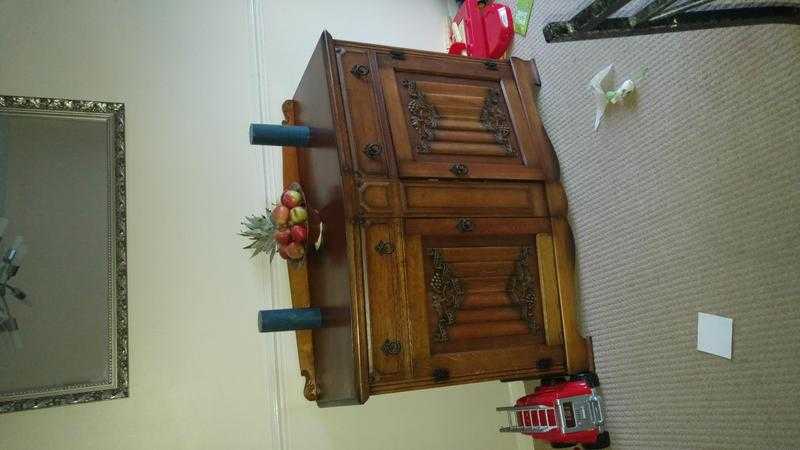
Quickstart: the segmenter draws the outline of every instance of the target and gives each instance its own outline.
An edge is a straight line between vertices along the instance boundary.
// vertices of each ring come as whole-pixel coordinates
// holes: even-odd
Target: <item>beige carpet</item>
[[[800,448],[800,133],[800,26],[776,25],[724,29],[545,45],[541,32],[544,22],[568,19],[588,1],[537,0],[528,36],[515,42],[514,56],[537,59],[543,85],[539,101],[543,119],[560,160],[576,237],[583,325],[594,340],[598,372],[604,386],[614,449],[689,449]],[[596,71],[613,62],[617,83],[644,65],[650,73],[640,90],[635,106],[610,110],[597,132],[592,131],[593,103],[586,84]],[[696,352],[696,315],[702,311],[734,318],[734,352],[732,361]]]

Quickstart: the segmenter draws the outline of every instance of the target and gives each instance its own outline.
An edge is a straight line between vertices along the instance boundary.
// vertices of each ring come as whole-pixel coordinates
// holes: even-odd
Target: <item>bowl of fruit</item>
[[[242,225],[246,228],[239,234],[253,241],[245,248],[253,251],[252,257],[262,253],[269,254],[271,263],[276,253],[291,264],[302,264],[306,256],[312,249],[319,250],[322,245],[323,224],[317,211],[309,207],[300,184],[295,182],[290,185],[282,194],[279,203],[274,204],[272,209],[267,209],[267,215],[246,217]]]

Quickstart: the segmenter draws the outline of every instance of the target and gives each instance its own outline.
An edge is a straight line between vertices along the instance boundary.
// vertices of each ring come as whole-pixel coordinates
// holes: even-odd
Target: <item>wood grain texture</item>
[[[305,377],[306,381],[303,394],[307,400],[314,401],[318,399],[319,393],[319,388],[316,378],[316,367],[314,359],[314,352],[313,335],[311,330],[297,330],[295,334],[301,376]],[[307,267],[302,265],[298,267],[287,266],[290,286],[292,304],[293,308],[307,308],[311,306]],[[283,147],[282,152],[284,189],[300,178],[297,155],[299,150],[295,147]],[[287,99],[282,106],[285,124],[290,125],[296,124],[295,115],[296,101]]]
[[[325,146],[303,149],[297,152],[300,180],[309,204],[318,209],[325,223],[326,245],[323,251],[308,256],[306,264],[310,286],[310,306],[322,308],[325,327],[312,331],[314,344],[314,358],[320,393],[316,402],[321,406],[333,406],[364,402],[360,387],[360,350],[357,345],[354,330],[358,316],[353,314],[353,283],[351,279],[352,247],[353,237],[349,235],[340,162],[340,157],[349,159],[348,155],[341,155],[339,149],[347,148],[346,133],[336,127],[345,127],[340,104],[330,98],[336,84],[331,63],[331,41],[329,35],[323,35],[314,52],[294,96],[296,103],[295,119],[298,124],[336,132],[336,140]]]
[[[506,369],[497,368],[476,373],[452,376],[447,381],[433,381],[431,376],[415,378],[395,383],[381,383],[372,385],[371,394],[384,394],[458,385],[471,383],[484,382],[488,380],[513,380],[536,379],[554,375],[561,375],[565,373],[563,363],[557,362],[549,370],[541,370],[533,368],[521,369],[513,367]],[[529,352],[529,354],[536,353],[537,347],[523,349],[521,353]]]
[[[560,300],[561,316],[564,334],[564,348],[567,358],[566,362],[569,373],[585,372],[588,368],[587,345],[585,339],[581,336],[577,318],[575,282],[574,250],[568,223],[565,218],[555,217],[552,219],[553,231],[553,239],[555,259],[555,266],[558,279],[558,287]]]
[[[456,96],[464,98],[479,99],[479,101],[472,104],[480,107],[483,103],[483,99],[488,94],[489,87],[480,85],[458,84],[444,82],[430,81],[418,81],[418,86],[423,92],[428,92],[432,95],[434,100],[439,96],[447,95]]]
[[[471,260],[466,262],[455,262],[449,261],[449,265],[458,276],[462,278],[479,277],[506,276],[514,271],[515,265],[513,260],[503,261],[479,261]]]
[[[512,305],[508,295],[503,290],[491,291],[482,291],[468,291],[462,304],[461,311],[473,309],[480,309],[482,310],[487,308]]]
[[[425,264],[423,253],[422,239],[421,235],[410,235],[405,233],[404,239],[405,245],[405,256],[406,290],[408,314],[408,326],[410,338],[412,340],[411,351],[412,362],[410,379],[427,378],[431,375],[424,370],[423,363],[430,355],[430,342],[426,339],[417,339],[428,334],[429,315],[425,300],[427,299],[427,288],[424,268]]]
[[[542,122],[535,103],[536,94],[539,90],[540,82],[534,61],[526,61],[516,58],[511,58],[511,63],[521,100],[521,105],[525,120],[533,138],[532,152],[536,154],[536,159],[548,180],[559,180],[559,168],[553,147]]]
[[[505,157],[509,156],[504,147],[498,144],[493,144],[469,142],[458,142],[436,141],[431,144],[431,153],[436,154],[473,156],[486,156]]]
[[[423,164],[418,164],[412,161],[399,160],[398,165],[399,173],[406,177],[413,178],[439,178],[450,179],[454,178],[478,180],[485,179],[499,179],[529,181],[534,180],[544,180],[546,175],[537,167],[509,166],[504,168],[501,173],[497,164],[477,163],[468,162],[470,158],[462,155],[458,157],[454,157],[448,162],[427,162]],[[468,173],[463,176],[456,176],[450,171],[455,164],[462,164],[468,167]]]
[[[391,380],[402,376],[405,371],[403,362],[402,349],[407,349],[408,345],[403,326],[403,305],[398,294],[401,289],[399,275],[400,271],[398,246],[401,238],[398,234],[399,221],[390,219],[371,219],[362,228],[364,247],[364,280],[368,294],[365,298],[367,313],[370,319],[369,323],[371,356],[372,363],[370,373],[372,377],[377,375],[383,380]],[[402,346],[398,355],[387,354],[381,349],[384,341],[397,342]],[[393,245],[393,251],[388,254],[379,253],[375,248],[382,242]]]
[[[368,53],[362,50],[348,50],[340,47],[336,49],[338,73],[342,87],[341,92],[342,98],[345,105],[344,111],[348,130],[351,157],[355,164],[355,168],[365,174],[387,176],[387,156],[391,153],[387,147],[388,143],[384,142],[378,115],[374,114],[378,104],[373,92],[372,83],[374,76],[371,71],[364,78],[351,73],[352,68],[360,66],[369,68],[370,63]],[[381,149],[380,154],[373,157],[368,156],[365,150],[370,145],[377,145]]]
[[[498,261],[513,261],[517,258],[520,248],[513,246],[498,245],[494,246],[486,245],[481,248],[481,252],[477,254],[468,247],[456,248],[443,248],[442,252],[446,260],[452,263],[465,262]]]
[[[441,124],[434,133],[435,141],[449,141],[448,144],[467,143],[474,143],[495,144],[496,140],[493,133],[486,131],[479,132],[473,131],[454,131],[445,129]]]
[[[544,178],[538,155],[534,150],[536,143],[522,111],[521,101],[509,63],[501,64],[496,72],[475,61],[451,60],[449,64],[443,64],[439,58],[408,58],[400,61],[378,51],[377,61],[380,68],[380,79],[386,101],[385,106],[392,134],[399,177],[423,178],[503,179],[532,180]],[[506,129],[505,137],[499,139],[491,119],[484,123],[483,113],[496,118],[501,116],[504,124],[496,127]],[[420,118],[419,113],[422,104],[424,109],[434,111],[435,120],[429,121]],[[452,170],[454,163],[469,166],[466,173],[457,173]],[[491,92],[498,93],[490,98]]]
[[[510,320],[502,321],[484,321],[476,323],[460,323],[456,322],[449,331],[449,336],[453,341],[473,339],[488,337],[516,335],[524,335],[529,334],[529,330],[525,323],[524,323],[517,317]]]
[[[485,127],[480,122],[479,120],[455,119],[442,118],[439,122],[438,130],[452,130],[475,131],[485,132]],[[443,131],[437,131],[441,133]]]
[[[459,277],[466,291],[472,294],[478,294],[489,293],[493,294],[497,293],[501,293],[505,294],[508,281],[508,274],[497,276],[485,276]]]
[[[394,152],[394,156],[397,162],[398,174],[401,172],[400,161],[408,161],[413,159],[413,155],[409,130],[406,125],[407,119],[404,110],[400,107],[403,103],[396,74],[394,68],[387,60],[389,56],[381,54],[376,56],[376,62],[379,68],[379,74],[380,82],[385,103],[384,104],[386,118],[390,128]],[[389,107],[389,105],[398,105],[394,107]]]
[[[492,307],[477,309],[461,309],[456,319],[456,324],[478,323],[504,321],[502,322],[515,321],[519,320],[519,309],[511,306],[500,306],[498,307]],[[522,334],[527,334],[527,330],[526,332]]]
[[[501,352],[497,349],[484,351],[465,351],[437,354],[431,357],[429,364],[430,369],[444,367],[449,369],[452,376],[458,377],[463,376],[477,375],[503,369],[511,371],[532,371],[544,372],[535,369],[538,359],[551,359],[556,367],[563,365],[564,356],[562,347],[539,345],[527,345],[516,347],[504,347]]]
[[[406,272],[415,274],[415,278],[408,291],[411,315],[418,318],[412,326],[412,340],[415,350],[410,387],[414,385],[414,379],[423,378],[435,385],[433,371],[446,368],[451,377],[459,378],[500,367],[512,368],[517,376],[536,367],[536,361],[544,355],[555,355],[556,361],[564,361],[563,350],[560,346],[546,346],[543,330],[532,330],[524,319],[520,305],[513,305],[507,292],[509,280],[516,268],[516,262],[524,246],[535,246],[535,233],[550,230],[547,219],[524,218],[492,219],[477,219],[473,230],[467,233],[456,230],[454,219],[405,219],[405,241],[414,243],[406,248]],[[435,291],[434,276],[456,279],[465,294],[462,305],[455,310],[455,323],[447,327],[447,340],[441,340],[435,336],[439,333],[441,316],[433,306],[433,296]],[[438,273],[431,253],[434,249],[441,254],[449,272]],[[535,264],[528,269],[533,277],[538,277]],[[539,311],[534,319],[541,324],[542,316]],[[487,269],[480,273],[481,265]],[[421,321],[427,318],[427,326]]]
[[[541,299],[546,340],[548,345],[561,345],[563,342],[563,333],[556,269],[554,250],[552,235],[543,233],[536,236],[536,243],[539,273],[539,279]]]
[[[403,182],[403,205],[406,215],[411,216],[419,214],[427,216],[434,215],[487,216],[502,216],[515,217],[524,216],[543,217],[547,215],[547,206],[543,185],[535,183],[491,183]]]
[[[358,213],[364,216],[391,217],[399,217],[400,213],[400,186],[396,182],[382,178],[360,178],[356,183],[356,193],[357,197]]]
[[[502,219],[490,218],[477,218],[472,220],[474,230],[467,234],[474,235],[517,235],[532,234],[549,231],[550,225],[548,218],[506,218]],[[464,235],[465,233],[459,230],[457,219],[407,219],[405,223],[405,233],[410,234],[423,234],[440,236],[457,235]]]
[[[431,90],[427,90],[426,100],[439,109],[439,108],[449,106],[457,107],[478,112],[482,109],[485,101],[485,89],[479,88],[484,95],[467,95],[463,90],[458,93],[438,93]],[[425,90],[424,83],[422,89]],[[442,85],[446,85],[444,82]]]

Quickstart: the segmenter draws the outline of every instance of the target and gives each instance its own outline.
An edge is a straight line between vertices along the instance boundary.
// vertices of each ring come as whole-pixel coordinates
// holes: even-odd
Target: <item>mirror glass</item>
[[[125,288],[124,117],[122,104],[18,97],[1,97],[0,109],[0,249],[0,413],[127,396],[127,310]]]

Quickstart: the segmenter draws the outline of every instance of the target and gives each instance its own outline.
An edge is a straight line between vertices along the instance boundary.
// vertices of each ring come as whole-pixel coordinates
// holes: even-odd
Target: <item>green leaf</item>
[[[241,224],[246,228],[238,234],[253,241],[243,249],[253,249],[252,258],[263,252],[265,253],[270,252],[274,254],[276,245],[274,237],[275,226],[271,219],[266,216],[263,215],[259,216],[247,216]]]

